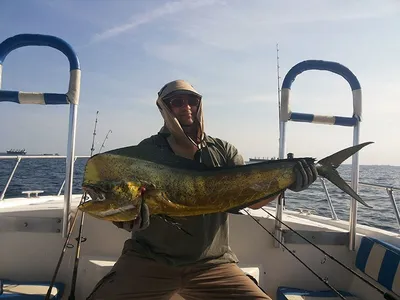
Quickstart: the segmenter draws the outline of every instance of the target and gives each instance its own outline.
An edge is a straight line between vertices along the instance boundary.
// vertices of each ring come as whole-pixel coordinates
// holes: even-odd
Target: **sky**
[[[279,142],[277,62],[276,44],[279,44],[280,84],[290,68],[303,60],[315,59],[338,62],[349,68],[357,77],[362,87],[363,103],[360,142],[374,141],[360,152],[360,164],[379,164],[400,165],[400,137],[396,120],[400,114],[399,67],[400,41],[397,37],[400,26],[400,2],[396,0],[317,0],[313,1],[217,0],[134,0],[87,0],[83,1],[17,0],[3,0],[1,6],[0,41],[17,34],[26,33],[50,34],[63,39],[75,49],[81,64],[82,75],[77,127],[76,155],[90,155],[96,111],[99,111],[95,147],[95,154],[99,151],[107,133],[111,130],[102,151],[137,144],[143,139],[158,132],[164,122],[155,104],[158,90],[167,82],[177,79],[187,79],[203,96],[205,127],[207,134],[223,139],[233,144],[245,158],[278,156]],[[0,113],[0,153],[12,148],[24,148],[30,153],[66,153],[69,113],[69,106],[22,105],[2,102]],[[67,93],[69,78],[69,66],[66,57],[55,49],[43,47],[24,47],[10,52],[3,65],[2,89],[21,91]],[[327,115],[351,116],[353,112],[352,96],[349,84],[341,76],[325,71],[308,71],[298,75],[292,86],[290,102],[291,111]],[[347,127],[288,122],[286,134],[287,152],[293,152],[295,157],[310,156],[320,159],[353,144],[353,128]]]

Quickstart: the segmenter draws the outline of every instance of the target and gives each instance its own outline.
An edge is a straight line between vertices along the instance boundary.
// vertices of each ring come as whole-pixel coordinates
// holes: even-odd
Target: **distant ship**
[[[26,153],[27,153],[25,149],[10,149],[9,151],[8,149],[6,153],[9,155],[26,155]]]

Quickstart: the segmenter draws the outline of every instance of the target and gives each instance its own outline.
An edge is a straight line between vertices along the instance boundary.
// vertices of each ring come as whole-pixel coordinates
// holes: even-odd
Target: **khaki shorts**
[[[252,279],[247,276],[235,263],[230,263],[214,265],[206,265],[183,267],[175,267],[164,264],[158,263],[150,259],[139,256],[134,251],[129,249],[129,243],[126,243],[123,253],[109,273],[99,281],[87,299],[88,300],[140,299],[145,300],[152,299],[156,300],[160,299],[170,299],[174,294],[178,294],[186,300],[203,299],[263,299],[271,300],[271,298],[262,291]]]

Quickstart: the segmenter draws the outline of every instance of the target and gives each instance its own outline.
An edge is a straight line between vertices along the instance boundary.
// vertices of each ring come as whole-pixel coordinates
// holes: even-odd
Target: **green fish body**
[[[117,149],[91,157],[86,164],[82,188],[90,195],[91,200],[80,205],[79,209],[97,218],[110,221],[129,221],[137,218],[143,201],[148,206],[150,215],[162,215],[170,217],[181,217],[222,212],[228,212],[247,207],[260,201],[278,194],[285,190],[294,183],[296,178],[294,169],[299,159],[305,160],[309,163],[315,163],[314,159],[309,157],[275,160],[239,166],[227,167],[207,168],[200,163],[177,156],[166,150],[160,150],[155,155],[153,147],[140,145]],[[370,142],[347,148],[317,162],[316,168],[319,175],[329,180],[352,197],[364,205],[368,206],[339,175],[336,169],[342,162],[368,144]]]

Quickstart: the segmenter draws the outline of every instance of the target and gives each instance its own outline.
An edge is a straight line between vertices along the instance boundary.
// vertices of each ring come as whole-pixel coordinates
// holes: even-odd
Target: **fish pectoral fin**
[[[164,192],[162,190],[146,186],[145,189],[146,187],[145,193],[144,191],[143,196],[146,200],[152,198],[165,198],[164,196]]]
[[[162,211],[168,210],[168,208],[176,209],[179,205],[169,200],[167,196],[163,190],[157,189],[150,189],[145,191],[143,195],[142,202],[148,204],[152,207],[160,207]],[[173,226],[187,234],[193,236],[192,234],[183,228],[181,226],[176,220],[169,216],[165,214],[159,213],[156,211],[152,211],[152,214],[159,217],[167,223]]]
[[[171,201],[168,196],[163,190],[157,189],[149,189],[144,192],[143,197],[143,201],[145,201],[151,208],[151,213],[157,214],[161,214],[164,211],[173,211],[177,209],[180,205]]]

